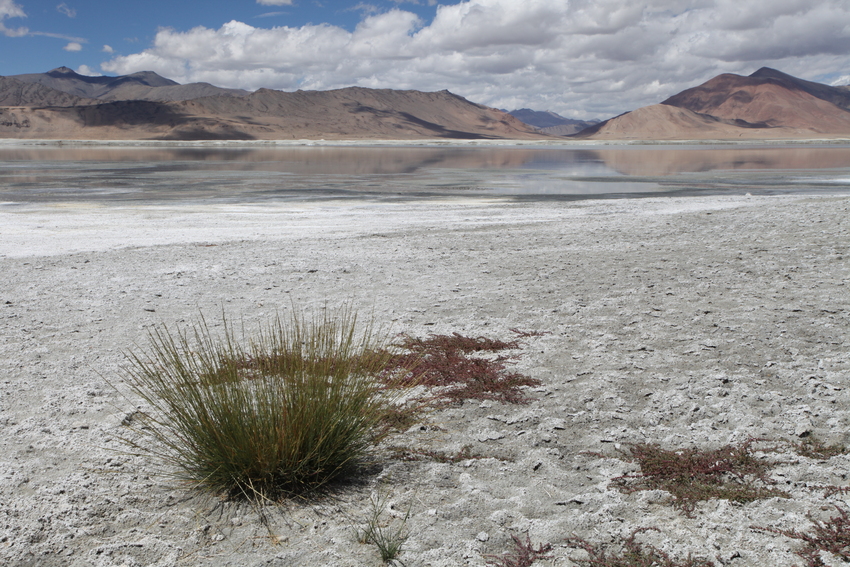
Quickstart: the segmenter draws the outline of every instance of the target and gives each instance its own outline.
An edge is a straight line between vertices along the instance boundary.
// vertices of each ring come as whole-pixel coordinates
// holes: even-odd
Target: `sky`
[[[766,65],[801,78],[832,84],[850,84],[850,0],[211,0],[63,0],[0,0],[0,75],[44,72],[63,65],[85,75],[118,75],[150,70],[181,83],[202,82],[243,89],[322,90],[354,86],[432,91],[447,89],[472,101],[497,108],[549,110],[574,119],[603,119],[659,101],[725,72],[749,74]]]

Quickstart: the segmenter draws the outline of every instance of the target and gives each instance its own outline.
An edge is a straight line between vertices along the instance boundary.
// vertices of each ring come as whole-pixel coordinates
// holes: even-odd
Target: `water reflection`
[[[760,146],[485,147],[362,147],[188,148],[76,147],[0,148],[0,202],[19,203],[49,201],[208,200],[247,202],[268,199],[311,199],[352,197],[402,198],[465,195],[580,198],[584,196],[689,193],[843,191],[850,187],[850,146]]]

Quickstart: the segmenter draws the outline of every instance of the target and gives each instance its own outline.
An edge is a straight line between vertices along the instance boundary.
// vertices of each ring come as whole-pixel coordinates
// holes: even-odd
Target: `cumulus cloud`
[[[293,5],[293,0],[257,0],[257,3],[263,5],[271,5],[276,6],[289,5]]]
[[[108,54],[114,53],[114,50],[110,45],[106,44],[102,47],[101,51],[105,53],[110,53]]]
[[[76,42],[70,42],[67,44],[62,48],[66,51],[73,52],[78,52],[82,50],[82,46],[80,43]]]
[[[88,66],[83,64],[78,67],[76,71],[78,74],[88,76],[102,76],[102,74],[92,69]]]
[[[188,30],[159,29],[151,47],[135,54],[114,57],[102,65],[103,71],[117,73],[152,70],[181,82],[206,81],[224,86],[245,88],[326,89],[355,85],[370,87],[433,90],[448,89],[477,102],[503,108],[532,107],[580,118],[607,117],[658,101],[722,72],[749,73],[764,65],[813,80],[845,73],[850,64],[850,5],[844,0],[573,0],[565,2],[546,0],[466,0],[438,6],[433,21],[427,22],[401,7],[382,12],[364,11],[354,31],[326,24],[264,28],[233,21],[215,29],[199,27]],[[257,0],[266,6],[291,4],[286,0]]]
[[[18,5],[12,0],[0,0],[0,33],[9,37],[18,37],[27,35],[28,31],[27,27],[11,28],[6,27],[5,20],[11,18],[25,18],[26,15],[22,7]]]

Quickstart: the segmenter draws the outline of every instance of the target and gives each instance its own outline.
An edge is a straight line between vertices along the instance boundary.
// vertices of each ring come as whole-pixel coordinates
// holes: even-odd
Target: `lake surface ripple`
[[[342,199],[387,201],[436,198],[479,197],[524,200],[606,198],[698,194],[846,193],[850,188],[850,145],[804,145],[794,146],[730,146],[722,145],[668,146],[554,146],[538,147],[504,146],[465,147],[459,146],[414,147],[396,146],[308,146],[259,148],[207,147],[0,147],[0,203],[7,205],[70,203],[184,202],[233,203]]]

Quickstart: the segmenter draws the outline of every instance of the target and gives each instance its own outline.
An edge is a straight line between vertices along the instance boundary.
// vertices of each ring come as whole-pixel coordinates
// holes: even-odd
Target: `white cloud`
[[[809,79],[842,74],[850,67],[850,4],[842,0],[467,0],[438,6],[433,22],[422,22],[415,14],[398,8],[381,13],[365,12],[353,32],[331,25],[261,28],[232,20],[218,29],[199,27],[185,31],[160,28],[151,47],[139,53],[115,57],[101,65],[104,71],[121,74],[150,69],[180,82],[205,81],[224,86],[248,88],[327,89],[355,85],[371,87],[434,90],[446,88],[476,102],[504,108],[527,107],[552,110],[564,115],[582,118],[605,117],[658,101],[722,72],[750,73],[764,64]],[[289,5],[287,0],[257,0],[266,5]]]
[[[263,5],[281,6],[286,5],[292,5],[294,0],[257,0],[257,3]]]
[[[105,53],[110,53],[108,54],[114,53],[114,50],[110,45],[106,44],[102,47],[101,51]]]
[[[28,34],[28,30],[26,27],[12,28],[5,27],[5,20],[9,18],[25,18],[26,15],[21,6],[16,4],[13,0],[0,0],[0,33],[9,37],[20,37]]]
[[[80,43],[76,42],[71,42],[69,43],[63,47],[64,50],[70,52],[78,52],[82,50],[82,46]]]
[[[70,18],[75,18],[77,14],[76,10],[71,8],[64,2],[56,6],[56,10]]]
[[[78,67],[76,71],[79,75],[94,76],[102,76],[102,74],[92,69],[88,66],[83,64]]]

